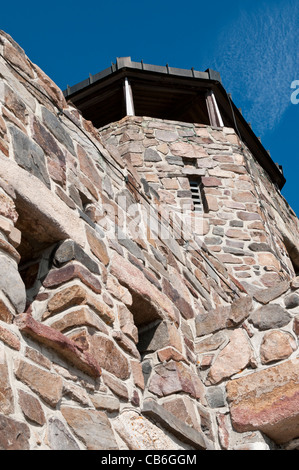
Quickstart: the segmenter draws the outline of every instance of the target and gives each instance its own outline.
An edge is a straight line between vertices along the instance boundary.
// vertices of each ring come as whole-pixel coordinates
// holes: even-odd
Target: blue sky
[[[131,56],[132,60],[159,65],[169,64],[174,67],[201,70],[212,68],[220,72],[224,86],[256,133],[260,137],[265,148],[269,150],[274,161],[282,165],[287,182],[281,193],[299,216],[298,180],[299,172],[299,148],[298,144],[299,105],[291,104],[292,82],[299,79],[299,0],[217,0],[211,1],[191,0],[184,2],[176,0],[156,0],[146,1],[126,0],[77,2],[76,0],[52,1],[44,4],[36,1],[17,1],[1,4],[0,28],[12,36],[25,51],[31,60],[40,66],[62,90],[107,67],[118,57]]]

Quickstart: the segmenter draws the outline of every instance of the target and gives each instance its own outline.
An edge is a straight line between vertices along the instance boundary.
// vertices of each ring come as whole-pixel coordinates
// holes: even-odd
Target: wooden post
[[[215,96],[212,90],[209,90],[206,95],[206,101],[210,122],[210,124],[214,127],[224,127],[224,125],[222,119],[216,100]]]
[[[127,78],[125,78],[124,87],[124,92],[126,108],[126,115],[129,116],[134,116],[135,114],[133,97],[132,90],[131,86]]]

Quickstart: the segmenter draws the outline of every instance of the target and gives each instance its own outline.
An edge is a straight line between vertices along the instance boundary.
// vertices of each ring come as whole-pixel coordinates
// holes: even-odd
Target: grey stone
[[[223,236],[224,234],[224,228],[222,227],[215,226],[213,229],[212,233],[214,234],[212,235]]]
[[[244,254],[244,250],[240,249],[241,248],[228,247],[224,247],[223,250],[226,253],[228,253],[236,255],[243,256]]]
[[[41,148],[33,141],[26,135],[15,126],[8,126],[11,134],[15,161],[24,169],[38,178],[50,189],[50,181],[46,166],[45,154]]]
[[[33,135],[34,139],[43,150],[46,154],[60,161],[65,166],[65,157],[57,142],[54,138],[38,120],[34,118],[33,123],[33,130],[34,134]]]
[[[26,303],[26,293],[25,286],[18,271],[16,263],[11,260],[5,256],[0,256],[0,291],[3,291],[17,311],[18,314],[24,312]],[[5,273],[5,275],[2,274]]]
[[[212,304],[211,303],[210,295],[203,287],[194,275],[189,271],[185,269],[183,273],[185,277],[191,284],[196,291],[206,299],[207,303],[207,305],[211,307]]]
[[[181,166],[183,167],[184,165],[182,157],[174,156],[167,156],[166,159],[170,166],[171,165],[176,165]]]
[[[62,122],[51,112],[46,108],[42,106],[42,117],[43,121],[46,126],[58,140],[61,143],[74,155],[76,155],[74,147],[71,139],[69,135],[63,126]]]
[[[119,411],[120,405],[119,399],[116,397],[111,395],[93,394],[95,395],[91,395],[91,399],[96,409],[103,410],[110,412]]]
[[[137,244],[125,235],[119,227],[117,227],[117,235],[119,244],[126,248],[129,252],[137,258],[143,260],[144,262],[144,256],[142,252],[142,251]]]
[[[47,435],[47,439],[49,447],[53,450],[80,450],[80,448],[73,437],[62,422],[58,418],[51,417],[48,422]]]
[[[142,330],[139,331],[139,338],[138,349],[141,353],[146,352],[150,352],[159,350],[172,343],[170,341],[171,329],[170,324],[166,322],[160,322],[160,323],[156,321],[147,326]]]
[[[233,221],[230,221],[229,225],[233,227],[243,227],[244,223],[241,221],[235,220],[231,220]]]
[[[178,190],[177,193],[177,197],[182,197],[191,198],[192,196],[192,194],[190,190]]]
[[[298,295],[294,293],[289,295],[285,298],[285,305],[287,309],[291,309],[296,307],[299,306],[299,295]]]
[[[256,310],[250,315],[249,320],[255,327],[262,331],[274,328],[280,328],[288,324],[292,318],[286,310],[277,304],[269,304],[263,306]]]
[[[151,249],[153,253],[156,260],[162,264],[164,268],[167,268],[167,261],[165,257],[156,249],[152,246],[150,246]]]
[[[144,378],[145,385],[146,385],[150,376],[152,370],[152,366],[150,361],[146,360],[142,362],[142,371]]]
[[[223,241],[222,238],[218,237],[205,237],[205,239],[204,240],[207,245],[218,245],[222,244]]]
[[[261,303],[266,304],[279,297],[287,291],[289,287],[289,282],[287,281],[283,281],[277,285],[266,289],[262,289],[255,292],[253,296],[257,301]],[[255,268],[259,268],[259,266],[254,266]]]
[[[158,152],[153,149],[149,148],[148,147],[145,151],[144,156],[144,161],[157,162],[162,160],[161,156],[158,153]]]
[[[260,243],[254,242],[248,245],[250,246],[248,247],[251,251],[258,252],[272,252],[271,248],[270,247],[267,243]]]
[[[178,139],[178,135],[177,133],[172,131],[156,130],[156,138],[162,141],[167,142],[173,142],[177,140]]]
[[[72,260],[75,260],[79,262],[92,272],[96,274],[100,274],[100,270],[98,264],[87,255],[81,247],[77,243],[72,240],[65,240],[60,244],[55,253],[54,258],[54,265],[61,266],[66,263]]]
[[[226,406],[226,399],[225,392],[224,388],[223,388],[219,386],[213,386],[215,387],[211,387],[207,388],[206,398],[208,403],[211,408],[218,408]]]

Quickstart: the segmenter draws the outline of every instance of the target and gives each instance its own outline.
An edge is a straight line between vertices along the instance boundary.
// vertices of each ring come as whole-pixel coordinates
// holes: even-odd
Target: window
[[[194,205],[194,211],[197,212],[203,212],[203,201],[201,193],[201,187],[200,189],[201,184],[200,180],[194,179],[190,178],[189,179],[189,181],[190,187],[192,200]]]

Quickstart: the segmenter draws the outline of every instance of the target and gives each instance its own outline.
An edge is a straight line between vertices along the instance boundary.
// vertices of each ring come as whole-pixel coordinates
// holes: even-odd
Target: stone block
[[[251,251],[258,252],[270,252],[272,251],[270,246],[266,243],[262,243],[252,242],[254,243],[250,243],[248,247]]]
[[[54,417],[50,417],[48,421],[46,435],[46,442],[51,449],[52,450],[61,450],[65,451],[80,450],[80,448],[74,438],[66,427],[64,423],[60,420]]]
[[[50,189],[50,181],[49,176],[47,171],[45,155],[42,149],[32,140],[15,126],[9,126],[9,130],[11,135],[12,141],[14,156],[15,161],[24,169],[38,178]]]
[[[10,306],[8,306],[8,302],[3,293],[0,293],[0,320],[5,322],[9,324],[13,322],[14,317],[15,313],[14,309]]]
[[[178,396],[168,399],[162,403],[163,408],[173,415],[181,421],[188,426],[195,429],[200,432],[201,432],[200,420],[196,412],[197,407],[193,400],[186,396],[180,397],[182,396]]]
[[[226,342],[228,341],[228,337],[227,336],[224,332],[220,331],[211,336],[197,343],[195,343],[195,350],[197,354],[199,354],[207,352],[216,350]]]
[[[134,357],[140,360],[141,360],[141,357],[139,352],[134,342],[131,341],[123,332],[119,331],[113,331],[112,336],[113,338],[122,349]]]
[[[181,363],[170,361],[170,362],[156,366],[150,380],[149,387],[149,391],[160,397],[168,396],[175,393],[184,392],[195,398],[199,399],[205,402],[204,397],[204,387],[198,376],[193,373],[185,366]]]
[[[4,275],[2,274],[0,278],[0,289],[7,297],[15,308],[18,314],[24,311],[26,303],[26,293],[25,286],[18,271],[16,263],[10,259],[6,256],[0,256],[0,272],[6,274]],[[2,306],[2,311],[6,309],[3,304]]]
[[[18,94],[5,84],[4,85],[5,101],[4,103],[7,109],[9,109],[16,117],[18,119],[24,124],[26,125],[27,123],[27,119],[26,106],[21,98]]]
[[[56,407],[62,396],[62,379],[57,375],[44,370],[43,369],[23,360],[19,359],[15,372],[16,378],[31,388],[32,391],[36,393],[48,404],[53,407]]]
[[[182,344],[181,340],[180,335],[177,329],[172,323],[164,321],[158,324],[158,326],[156,322],[145,327],[139,331],[139,339],[138,348],[142,353],[147,352],[151,352],[159,350],[167,346],[171,346],[180,352],[182,352]]]
[[[197,336],[202,336],[217,332],[218,331],[225,328],[228,320],[230,317],[231,311],[230,307],[219,307],[212,309],[207,313],[200,314],[196,317],[195,321],[196,331]]]
[[[34,74],[31,65],[22,48],[19,46],[9,37],[12,42],[5,41],[4,48],[4,55],[8,61],[14,65],[18,69],[26,74],[29,78],[34,79]]]
[[[176,142],[178,143],[174,143],[170,144],[170,149],[173,155],[176,156],[187,158],[199,158],[201,154],[204,154],[204,156],[208,156],[207,155],[204,150],[193,145],[189,143],[183,142]]]
[[[61,332],[67,331],[73,328],[76,328],[84,325],[90,327],[95,328],[96,330],[106,334],[108,334],[107,328],[104,322],[99,318],[97,314],[92,311],[88,306],[83,306],[82,308],[76,309],[65,313],[62,318],[52,322],[50,326],[55,329]]]
[[[84,444],[88,450],[118,450],[118,448],[111,425],[105,413],[97,410],[81,409],[68,406],[61,406],[61,412],[67,423],[74,433]]]
[[[274,254],[270,253],[258,253],[257,258],[258,263],[260,266],[268,268],[270,270],[272,267],[272,270],[280,270],[281,266],[279,259]]]
[[[284,281],[276,285],[276,286],[258,290],[253,294],[254,299],[263,304],[266,304],[274,300],[282,295],[288,290],[289,286],[289,282],[288,281]]]
[[[213,386],[208,388],[207,389],[206,398],[209,406],[212,408],[218,408],[225,407],[226,405],[226,396],[224,387],[218,386]]]
[[[183,361],[187,361],[186,360],[183,355],[174,348],[171,346],[169,346],[162,349],[157,352],[160,362],[167,362],[171,360],[173,360],[177,362]]]
[[[18,203],[18,211],[22,213],[22,225],[21,230],[30,234],[30,238],[37,240],[41,243],[44,242],[49,245],[58,241],[71,238],[83,247],[85,240],[85,232],[83,227],[83,223],[76,212],[68,208],[65,204],[61,204],[61,199],[52,192],[37,178],[20,167],[10,159],[1,160],[0,171],[0,177],[8,183],[14,189]]]
[[[240,378],[232,380],[227,384],[227,395],[230,406],[231,417],[233,426],[237,432],[244,432],[258,430],[264,433],[277,444],[285,443],[299,436],[299,397],[299,360],[297,358],[263,370],[258,371]]]
[[[77,145],[78,157],[79,162],[80,166],[80,169],[95,186],[98,190],[101,190],[102,180],[98,171],[92,159],[85,151],[81,146]]]
[[[30,450],[30,445],[29,441],[30,437],[30,431],[29,426],[25,423],[17,421],[13,418],[7,417],[0,413],[0,450],[5,450],[26,451]]]
[[[153,422],[145,416],[130,410],[125,410],[113,421],[113,426],[117,433],[125,444],[125,448],[132,451],[143,450],[150,452],[154,449],[158,451],[181,451],[184,447],[167,433]]]
[[[19,339],[16,334],[1,325],[0,326],[0,340],[11,348],[15,350],[19,351],[21,347],[21,344]],[[1,316],[0,314],[0,318],[1,320]],[[1,310],[1,305],[0,308]]]
[[[234,300],[231,305],[231,310],[230,315],[228,319],[227,325],[228,327],[233,326],[235,326],[243,322],[249,315],[252,308],[252,298],[249,296],[243,296],[245,297],[240,297]]]
[[[35,141],[43,150],[45,154],[58,161],[65,170],[66,161],[65,156],[57,142],[57,141],[53,136],[40,122],[40,121],[35,118],[34,117],[32,126],[33,132],[33,136]]]
[[[297,347],[297,343],[294,337],[289,333],[283,331],[275,330],[266,332],[263,338],[260,348],[260,355],[262,364],[267,364],[272,362],[281,360],[286,359],[295,351]]]
[[[7,356],[4,345],[0,342],[0,413],[4,415],[14,414],[14,397],[10,379],[10,374],[7,361]],[[0,435],[1,437],[1,431]],[[1,430],[1,425],[0,429]]]
[[[57,140],[66,147],[71,154],[75,156],[76,154],[73,143],[69,134],[63,124],[62,121],[46,108],[42,106],[41,112],[42,120],[46,126]]]
[[[97,360],[103,369],[121,379],[125,380],[130,376],[129,364],[127,359],[120,349],[116,346],[115,342],[108,338],[108,337],[96,334],[90,338],[90,349],[91,353]]]
[[[203,177],[202,180],[202,184],[206,187],[221,187],[222,185],[221,179],[220,179],[216,177]]]
[[[107,282],[106,288],[113,296],[114,297],[123,303],[128,306],[132,305],[132,297],[128,289],[121,285],[116,279],[112,277],[108,277]]]
[[[32,395],[28,393],[23,390],[18,390],[19,400],[19,404],[25,417],[30,421],[40,426],[44,425],[46,421],[44,412],[40,403],[38,399]]]
[[[162,159],[158,152],[155,150],[151,148],[147,148],[144,153],[144,161],[147,162],[157,162],[162,161]]]
[[[288,309],[292,309],[299,306],[299,295],[294,293],[287,296],[284,301],[285,303],[285,307]]]
[[[131,367],[134,383],[134,384],[142,390],[144,390],[145,384],[144,378],[142,370],[142,366],[140,361],[131,361]]]
[[[146,400],[143,405],[142,414],[149,417],[153,420],[161,424],[163,428],[167,429],[171,434],[175,436],[181,441],[191,446],[191,448],[201,450],[207,449],[211,450],[214,448],[213,444],[210,440],[205,437],[203,433],[193,428],[186,424],[162,406],[151,400]]]
[[[194,317],[194,312],[192,306],[190,305],[190,301],[188,297],[187,300],[184,295],[184,291],[180,291],[182,292],[180,294],[177,289],[175,289],[171,282],[167,281],[164,277],[163,282],[163,289],[166,295],[172,300],[183,316],[184,318],[189,319]]]
[[[91,376],[94,377],[99,377],[101,374],[101,370],[99,365],[95,358],[88,353],[83,351],[77,346],[75,342],[69,339],[64,335],[55,329],[38,322],[33,319],[30,314],[22,314],[16,319],[16,323],[21,332],[29,336],[39,343],[48,347],[55,351],[69,363]],[[17,369],[21,371],[21,378],[23,375],[23,367],[25,371],[25,379],[27,379],[27,374],[30,378],[31,373],[30,368],[25,362],[20,364],[25,366]],[[53,382],[60,382],[54,376],[53,378]],[[48,380],[51,380],[51,375],[48,374]]]
[[[262,331],[275,328],[281,328],[286,325],[290,322],[292,318],[290,314],[282,307],[278,304],[268,304],[263,306],[251,313],[249,320],[255,327]]]
[[[0,215],[5,217],[12,221],[14,223],[16,223],[18,219],[18,215],[13,199],[6,194],[1,192],[0,195]]]
[[[159,130],[160,129],[156,130],[155,135],[157,139],[162,141],[165,142],[173,142],[177,140],[178,138],[178,134],[175,132],[173,131]]]
[[[97,410],[103,410],[107,412],[115,412],[119,411],[120,405],[119,399],[112,395],[105,395],[98,393],[91,395],[91,399],[94,406]]]
[[[50,271],[46,277],[43,282],[44,287],[49,288],[54,288],[74,279],[78,279],[84,283],[88,287],[97,294],[100,294],[102,290],[101,284],[97,278],[90,273],[90,271],[83,266],[76,264],[72,263],[65,266],[59,269]]]
[[[115,318],[114,311],[98,298],[95,294],[89,291],[82,285],[78,284],[74,284],[63,289],[55,293],[48,302],[47,310],[43,316],[43,320],[55,314],[59,313],[69,308],[81,305],[87,305],[93,309],[107,324],[112,324]]]
[[[96,233],[95,230],[93,230],[88,227],[86,227],[86,233],[88,242],[90,246],[91,251],[105,266],[109,264],[110,259],[107,250],[105,243],[101,239]]]
[[[60,243],[55,253],[54,258],[54,262],[56,266],[61,266],[73,260],[75,260],[82,264],[90,271],[95,274],[100,274],[98,263],[97,263],[82,249],[80,245],[72,240],[66,240]]]
[[[214,385],[245,369],[251,362],[253,356],[253,352],[246,333],[239,329],[233,331],[231,334],[229,344],[219,353],[210,370],[207,379],[207,384],[211,384]]]
[[[103,377],[102,375],[103,382],[113,393],[114,394],[122,400],[124,401],[128,401],[129,399],[129,394],[128,389],[125,383],[121,380],[110,374],[109,375],[104,372],[103,373]]]

